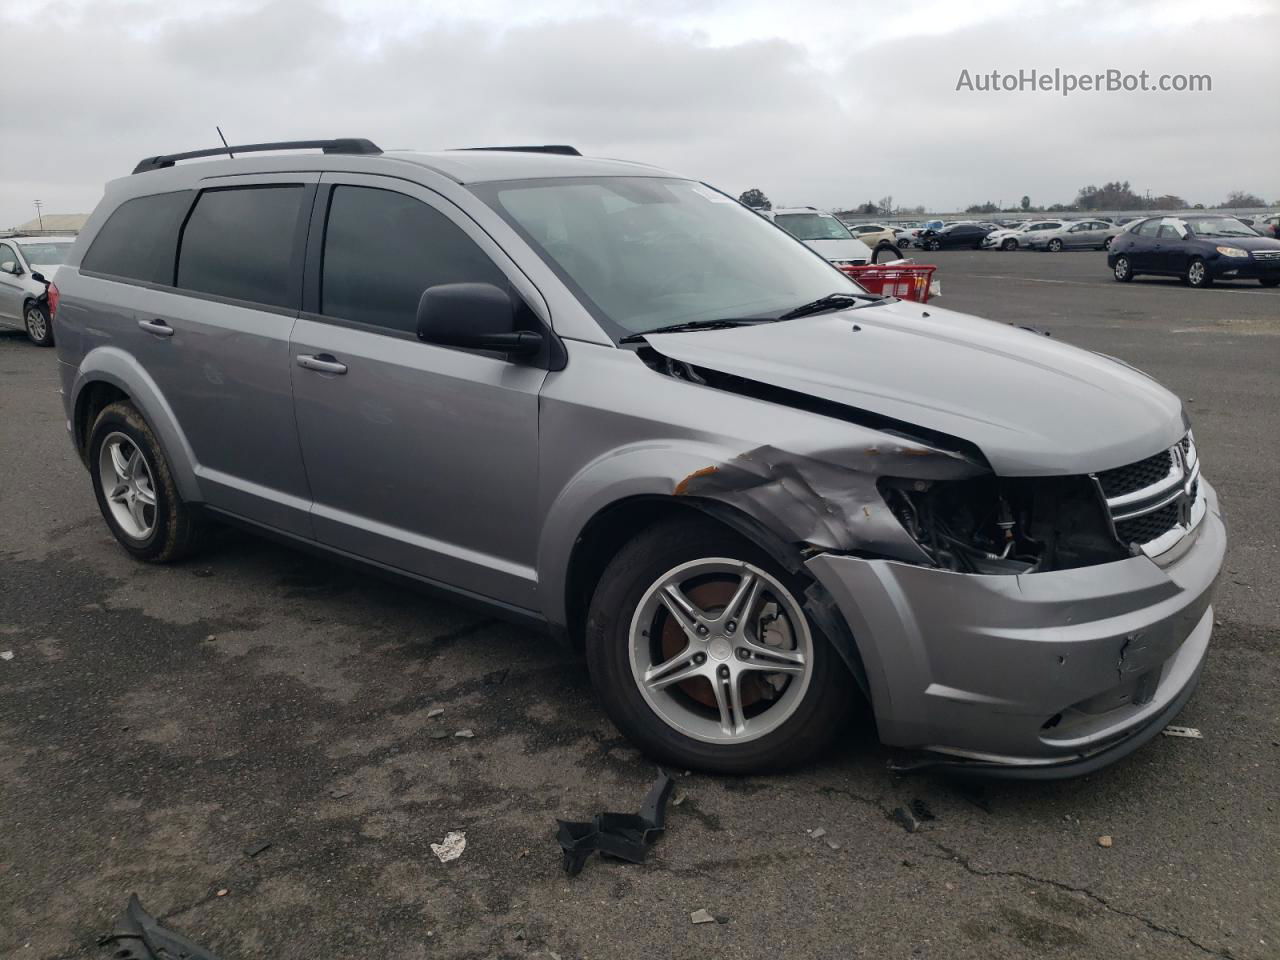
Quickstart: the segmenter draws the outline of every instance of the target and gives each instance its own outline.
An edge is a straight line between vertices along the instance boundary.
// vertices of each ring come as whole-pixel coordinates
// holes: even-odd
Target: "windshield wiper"
[[[785,318],[757,317],[755,318],[725,318],[705,320],[687,321],[630,334],[621,338],[618,343],[630,343],[637,342],[652,334],[689,332],[696,331],[722,329],[766,323]]]
[[[885,302],[890,298],[871,294],[855,294],[842,292],[829,294],[798,307],[779,316],[779,320],[789,320],[811,315],[829,310],[845,308],[862,302],[869,304]]]

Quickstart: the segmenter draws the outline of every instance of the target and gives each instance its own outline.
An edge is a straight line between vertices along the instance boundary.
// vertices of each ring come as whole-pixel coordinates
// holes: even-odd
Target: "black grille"
[[[1167,450],[1153,456],[1129,465],[1101,472],[1097,476],[1106,497],[1113,498],[1134,492],[1157,483],[1168,475],[1172,467],[1172,453]]]
[[[1178,523],[1179,513],[1178,503],[1176,501],[1153,512],[1127,520],[1116,522],[1117,534],[1121,542],[1143,544],[1151,542],[1175,527]]]

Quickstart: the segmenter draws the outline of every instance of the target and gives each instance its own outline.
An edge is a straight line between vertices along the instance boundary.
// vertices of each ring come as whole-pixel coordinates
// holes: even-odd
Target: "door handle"
[[[171,337],[174,333],[174,329],[161,319],[154,319],[152,320],[144,320],[138,321],[138,326],[144,331],[155,336],[162,337]]]
[[[322,353],[317,355],[299,355],[295,358],[299,366],[307,369],[334,374],[345,374],[348,369],[346,365],[336,360],[331,354]]]

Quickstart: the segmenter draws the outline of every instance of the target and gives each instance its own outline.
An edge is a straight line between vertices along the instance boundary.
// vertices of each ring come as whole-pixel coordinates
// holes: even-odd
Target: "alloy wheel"
[[[134,540],[146,540],[154,531],[156,523],[156,505],[155,484],[149,467],[139,447],[125,433],[113,432],[101,444],[98,460],[99,475],[102,488],[113,518],[124,533]]]
[[[1199,261],[1195,261],[1190,266],[1188,270],[1188,281],[1193,286],[1199,286],[1203,284],[1205,279],[1206,271],[1204,263]]]
[[[25,320],[28,332],[33,341],[43,341],[47,335],[47,323],[44,313],[35,306],[27,308]]]
[[[741,743],[757,739],[777,729],[796,712],[813,677],[813,638],[797,599],[777,579],[752,564],[727,558],[706,558],[685,563],[660,576],[643,594],[629,628],[629,653],[633,679],[647,704],[664,723],[687,736],[709,743]]]

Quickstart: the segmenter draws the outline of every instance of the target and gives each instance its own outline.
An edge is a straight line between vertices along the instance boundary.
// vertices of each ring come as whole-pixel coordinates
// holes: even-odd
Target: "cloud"
[[[1280,9],[1243,1],[1207,19],[1200,4],[1046,4],[996,0],[981,7],[929,0],[884,5],[702,0],[544,2],[535,6],[506,0],[356,3],[352,0],[216,0],[212,2],[34,0],[0,18],[24,109],[0,113],[0,192],[0,225],[27,220],[36,197],[52,212],[87,212],[106,180],[125,174],[142,155],[213,145],[219,123],[234,142],[330,136],[365,136],[387,147],[437,148],[509,142],[571,142],[594,154],[644,159],[737,191],[756,185],[776,200],[838,207],[891,193],[901,201],[945,208],[1030,194],[1038,202],[1067,201],[1086,183],[1122,178],[1139,187],[1214,203],[1235,187],[1280,197],[1274,161],[1280,143],[1268,107],[1280,73],[1269,39],[1280,34]],[[1085,72],[1110,67],[1213,74],[1211,94],[973,94],[954,91],[959,71],[1033,67]]]

